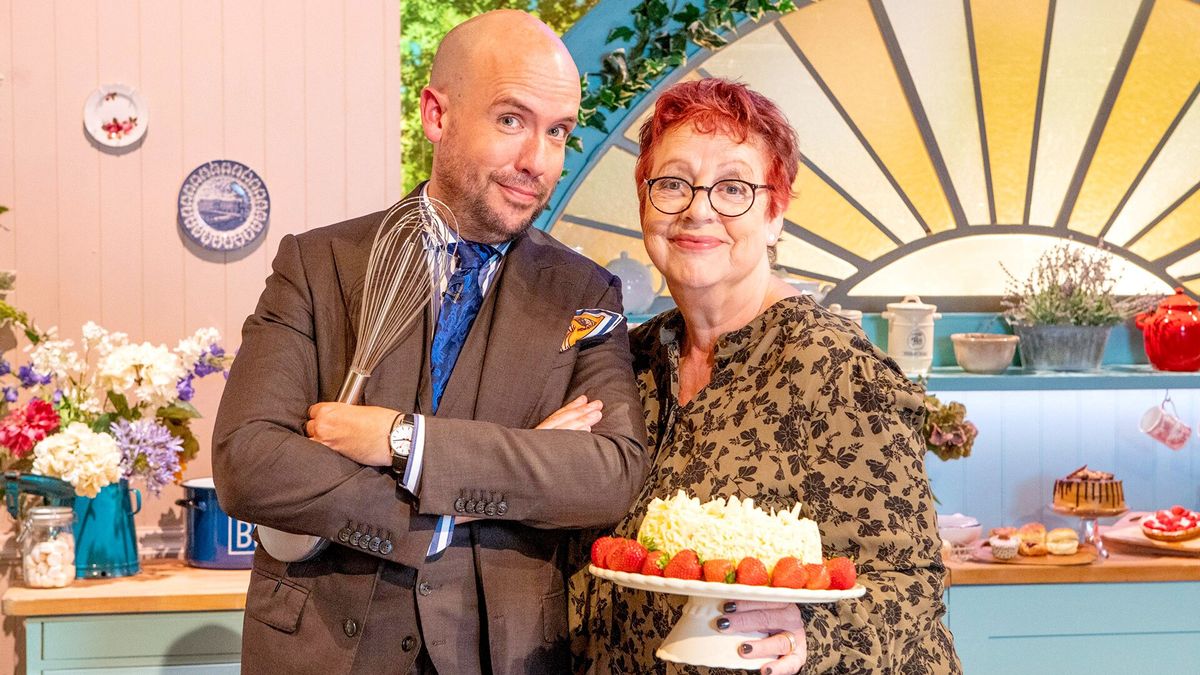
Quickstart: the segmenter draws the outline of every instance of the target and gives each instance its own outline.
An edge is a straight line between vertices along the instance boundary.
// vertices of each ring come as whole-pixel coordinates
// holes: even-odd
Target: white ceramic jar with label
[[[917,295],[905,296],[901,302],[887,304],[887,311],[881,314],[889,323],[887,352],[908,376],[926,375],[932,365],[934,340],[934,320],[941,318],[935,305],[923,303]]]

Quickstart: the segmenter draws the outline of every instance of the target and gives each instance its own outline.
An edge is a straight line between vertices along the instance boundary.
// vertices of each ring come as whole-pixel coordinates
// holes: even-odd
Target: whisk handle
[[[337,397],[337,402],[353,404],[359,404],[362,400],[365,387],[370,375],[353,369],[351,369],[347,375]]]

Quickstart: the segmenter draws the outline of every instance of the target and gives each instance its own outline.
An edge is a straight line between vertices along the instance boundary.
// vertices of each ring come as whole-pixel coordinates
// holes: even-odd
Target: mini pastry
[[[1036,522],[1032,522],[1021,526],[1018,531],[1018,535],[1023,542],[1027,542],[1045,544],[1046,528],[1042,523]]]
[[[1018,553],[1023,556],[1030,557],[1047,556],[1048,550],[1044,542],[1040,541],[1034,541],[1022,540],[1018,547]]]
[[[1079,540],[1077,533],[1073,530],[1068,528],[1057,528],[1047,533],[1045,546],[1050,554],[1062,556],[1075,554],[1078,550]]]
[[[989,539],[989,544],[991,548],[993,558],[1000,560],[1009,560],[1015,558],[1018,552],[1019,541],[1016,537],[1005,534],[999,534]],[[999,528],[1002,529],[1012,529],[1010,528]]]
[[[1010,527],[1000,527],[996,528],[992,528],[989,532],[989,538],[1004,536],[1009,538],[1013,538],[1017,537],[1017,529]]]

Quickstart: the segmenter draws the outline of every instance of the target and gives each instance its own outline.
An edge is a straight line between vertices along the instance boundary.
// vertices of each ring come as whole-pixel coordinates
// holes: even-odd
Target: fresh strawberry
[[[663,570],[664,576],[668,578],[674,578],[688,580],[700,580],[703,575],[701,564],[695,551],[688,549],[684,549],[675,555],[666,565]]]
[[[619,539],[608,552],[606,558],[607,567],[611,570],[625,572],[640,572],[648,554],[646,548],[636,541],[625,539]]]
[[[610,536],[606,536],[596,539],[591,548],[591,560],[593,565],[602,568],[606,568],[606,560],[608,552],[617,539]]]
[[[702,566],[703,575],[704,581],[719,583],[733,583],[736,572],[736,565],[731,560],[717,559],[705,561]]]
[[[749,585],[762,586],[768,585],[770,580],[765,565],[758,558],[748,557],[742,560],[739,564],[736,571],[736,583]]]
[[[645,575],[662,577],[664,574],[663,569],[669,560],[669,558],[664,551],[658,550],[649,552],[641,568],[641,574]]]
[[[857,575],[854,563],[850,559],[843,557],[834,557],[825,562],[825,566],[828,571],[830,580],[829,588],[835,590],[847,590],[851,588],[855,585]]]
[[[809,590],[826,590],[830,587],[831,579],[828,569],[822,564],[807,564],[803,566],[808,574],[807,582],[804,587]]]
[[[799,589],[804,588],[808,580],[808,573],[800,561],[793,557],[784,557],[777,562],[772,574],[771,585],[777,587]]]
[[[1171,513],[1177,516],[1183,516],[1188,514],[1188,510],[1180,505],[1174,505],[1170,510]]]

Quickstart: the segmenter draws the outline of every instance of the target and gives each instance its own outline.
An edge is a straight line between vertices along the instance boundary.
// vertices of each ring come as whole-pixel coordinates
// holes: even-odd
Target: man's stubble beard
[[[530,228],[547,206],[550,190],[528,217],[519,223],[514,230],[506,229],[504,218],[487,203],[487,190],[496,172],[479,181],[477,174],[466,169],[466,163],[459,159],[447,157],[435,170],[434,174],[444,193],[444,200],[460,225],[466,223],[470,232],[480,243],[497,244],[513,240]]]

